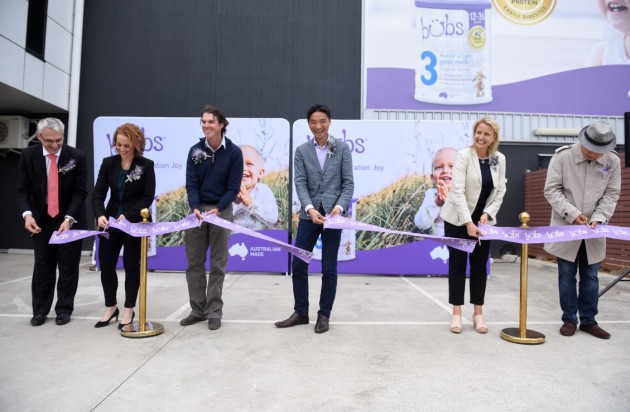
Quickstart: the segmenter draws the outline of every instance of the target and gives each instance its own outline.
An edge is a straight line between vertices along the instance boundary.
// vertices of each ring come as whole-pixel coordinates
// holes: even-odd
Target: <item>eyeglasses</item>
[[[57,145],[61,145],[64,141],[63,137],[59,139],[52,140],[48,139],[42,139],[43,143],[48,146]]]

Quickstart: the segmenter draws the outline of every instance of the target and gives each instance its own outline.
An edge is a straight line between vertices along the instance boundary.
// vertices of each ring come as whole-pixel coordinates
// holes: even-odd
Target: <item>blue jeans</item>
[[[323,225],[315,224],[309,219],[300,219],[297,233],[295,246],[305,250],[312,251],[320,234],[322,238],[322,285],[319,304],[320,308],[318,314],[329,317],[335,300],[337,284],[337,258],[341,237],[341,229],[328,229],[324,230]],[[293,290],[295,302],[294,309],[300,315],[308,315],[309,310],[308,263],[294,256],[292,262],[292,276]]]
[[[579,310],[580,323],[586,325],[595,323],[595,317],[598,312],[598,298],[599,290],[598,273],[600,262],[589,265],[584,240],[579,249],[575,262],[573,262],[558,258],[559,284],[559,291],[560,305],[563,312],[562,320],[569,320],[577,324],[577,314]],[[579,267],[579,295],[576,289],[576,275]]]

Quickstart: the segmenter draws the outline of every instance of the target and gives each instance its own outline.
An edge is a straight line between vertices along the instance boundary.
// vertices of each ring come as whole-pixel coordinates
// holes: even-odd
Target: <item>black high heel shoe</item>
[[[101,328],[109,325],[110,321],[115,317],[118,322],[119,310],[117,307],[116,310],[114,312],[107,321],[99,321],[93,326],[96,328]]]
[[[124,327],[128,325],[132,324],[135,316],[135,312],[136,311],[132,312],[132,317],[130,322],[125,324],[119,323],[118,328],[119,330],[123,330]]]

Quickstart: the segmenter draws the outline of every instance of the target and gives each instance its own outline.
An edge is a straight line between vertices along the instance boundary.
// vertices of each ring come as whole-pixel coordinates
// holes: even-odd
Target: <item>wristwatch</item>
[[[64,221],[69,223],[69,224],[71,228],[74,223],[74,220],[73,219],[69,217],[65,217],[64,220]]]

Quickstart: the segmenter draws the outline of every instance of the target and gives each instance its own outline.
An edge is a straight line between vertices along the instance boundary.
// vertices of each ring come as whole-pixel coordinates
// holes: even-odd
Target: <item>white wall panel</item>
[[[365,110],[364,119],[379,119],[383,120],[400,119],[431,120],[474,120],[484,116],[489,116],[495,118],[501,127],[501,141],[559,143],[567,144],[576,141],[576,137],[550,136],[534,136],[534,129],[542,128],[580,129],[598,119],[607,120],[612,126],[619,145],[624,144],[624,117],[578,115],[527,113],[502,113],[480,112],[450,112],[373,110]]]
[[[48,0],[48,16],[69,32],[72,33],[73,29],[74,0]]]
[[[28,9],[28,0],[0,0],[0,35],[15,43],[25,49],[26,37],[26,32]],[[5,62],[4,58],[0,58],[4,62]]]
[[[21,90],[23,86],[24,58],[25,51],[17,45],[9,40],[0,36],[0,59],[2,62],[0,65],[0,82],[4,83],[14,88]]]
[[[25,54],[24,71],[24,82],[23,91],[41,99],[43,98],[44,68],[45,63],[27,53]]]
[[[66,73],[70,74],[72,41],[72,35],[55,21],[48,17],[46,32],[46,41],[45,60]]]
[[[49,63],[46,63],[44,69],[43,101],[44,100],[61,108],[67,110],[69,105],[69,92],[70,76]]]

